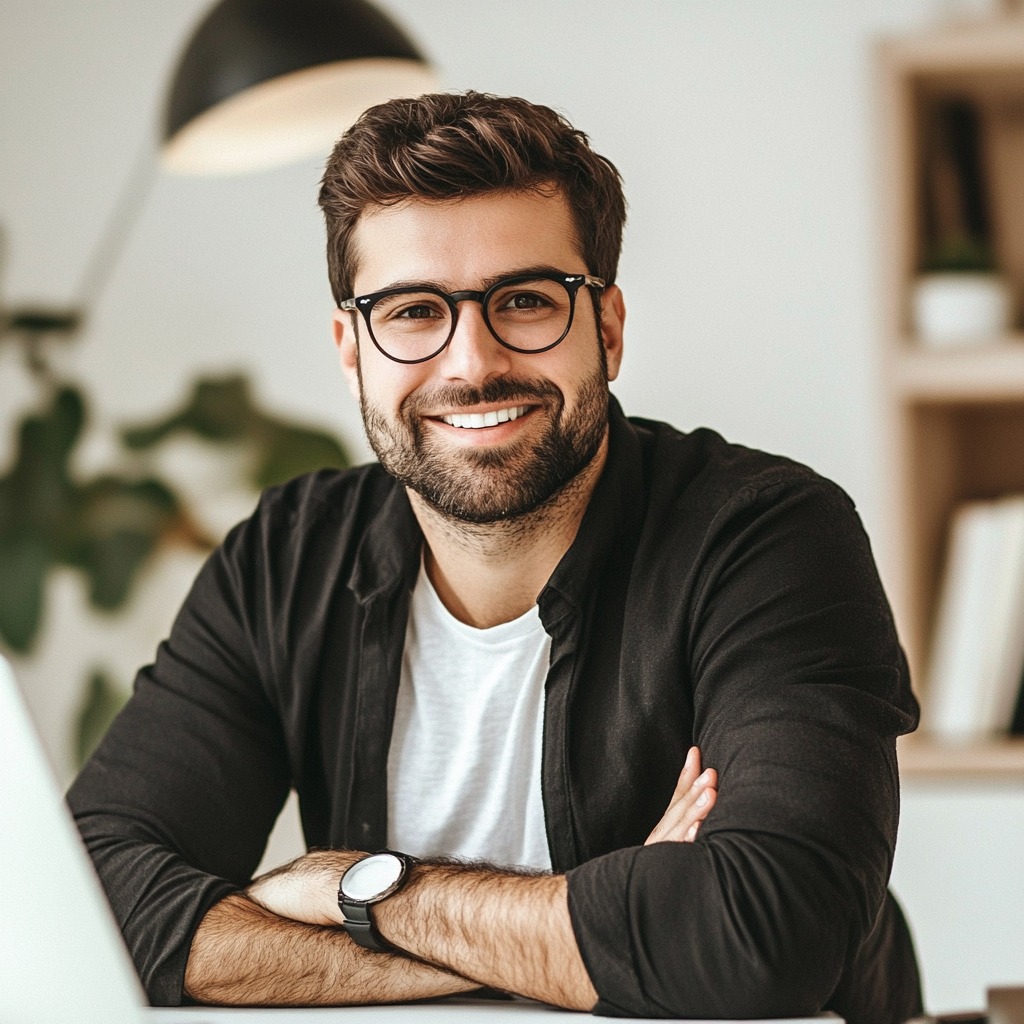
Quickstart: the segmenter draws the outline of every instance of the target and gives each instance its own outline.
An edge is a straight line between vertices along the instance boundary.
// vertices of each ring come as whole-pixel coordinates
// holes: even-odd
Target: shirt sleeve
[[[279,717],[262,684],[252,621],[258,587],[247,585],[257,532],[250,522],[236,529],[204,565],[155,661],[137,675],[133,695],[69,791],[68,800],[151,1002],[159,1006],[182,1003],[184,973],[194,931],[210,905],[247,884],[261,857],[268,835],[290,788],[290,775]]]
[[[907,932],[886,890],[896,838],[899,799],[895,738],[915,725],[917,712],[891,616],[863,530],[849,499],[826,480],[804,478],[739,491],[709,524],[695,555],[701,565],[687,615],[687,685],[692,689],[695,743],[719,774],[719,799],[693,844],[667,843],[623,849],[583,864],[569,874],[569,907],[579,947],[600,999],[596,1012],[611,1015],[700,1018],[789,1016],[815,1014],[848,985],[851,966],[875,978],[879,998],[848,1017],[850,1024],[903,1021],[919,998],[912,952],[902,960],[913,968],[905,979],[886,974],[885,964]]]

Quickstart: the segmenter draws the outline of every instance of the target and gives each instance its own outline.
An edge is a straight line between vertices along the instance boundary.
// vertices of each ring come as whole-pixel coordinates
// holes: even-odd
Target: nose
[[[483,308],[478,301],[466,299],[456,304],[459,312],[454,333],[447,347],[440,356],[442,372],[446,378],[477,384],[508,372],[512,364],[512,352],[499,343],[489,329],[483,315]]]

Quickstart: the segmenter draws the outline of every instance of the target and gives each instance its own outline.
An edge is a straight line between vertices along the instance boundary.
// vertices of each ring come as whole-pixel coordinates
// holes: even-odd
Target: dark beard
[[[386,470],[445,517],[467,523],[489,524],[526,515],[549,503],[594,460],[607,430],[608,382],[603,366],[597,366],[593,375],[581,384],[577,409],[570,420],[564,420],[564,395],[552,382],[515,378],[498,378],[486,382],[482,388],[449,386],[425,395],[414,393],[402,403],[399,424],[391,424],[363,398],[360,404],[369,444]],[[526,439],[491,450],[442,451],[423,434],[420,412],[422,408],[459,407],[498,402],[505,404],[542,404],[534,415],[550,415],[549,427],[539,442]]]

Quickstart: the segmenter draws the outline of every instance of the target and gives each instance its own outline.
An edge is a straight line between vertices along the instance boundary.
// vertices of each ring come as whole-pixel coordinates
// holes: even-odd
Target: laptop
[[[0,655],[0,996],[0,1024],[278,1024],[459,1024],[563,1024],[574,1015],[527,1001],[497,1002],[469,997],[413,1004],[329,1008],[239,1009],[201,1007],[149,1008],[118,928],[45,755],[8,661]],[[804,1024],[801,1018],[776,1024]],[[839,1020],[831,1014],[817,1019]],[[577,1018],[592,1021],[588,1013]]]
[[[144,996],[118,929],[53,776],[7,660],[0,655],[0,875],[3,891],[0,901],[0,1022],[23,1024],[74,1022],[81,1024],[134,1024],[143,1020]]]

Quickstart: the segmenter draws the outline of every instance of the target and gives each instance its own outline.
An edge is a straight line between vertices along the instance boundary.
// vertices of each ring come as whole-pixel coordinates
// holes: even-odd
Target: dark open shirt
[[[920,1008],[918,974],[907,928],[887,889],[896,835],[899,795],[894,738],[916,726],[917,709],[890,613],[854,506],[838,487],[788,460],[728,444],[710,430],[682,434],[664,424],[625,418],[612,400],[610,454],[576,538],[537,600],[553,646],[546,688],[542,788],[553,870],[569,874],[569,913],[604,1014],[701,1017],[786,1016],[833,1008],[854,1024],[896,1024]],[[69,799],[152,1002],[179,1003],[191,936],[209,906],[249,882],[288,790],[297,790],[307,844],[373,850],[386,846],[386,765],[409,605],[423,540],[403,489],[377,466],[307,476],[265,493],[254,516],[234,530],[202,570],[155,662],[139,672],[133,697],[70,791]],[[641,845],[667,805],[690,744],[720,773],[719,800],[693,844]]]

